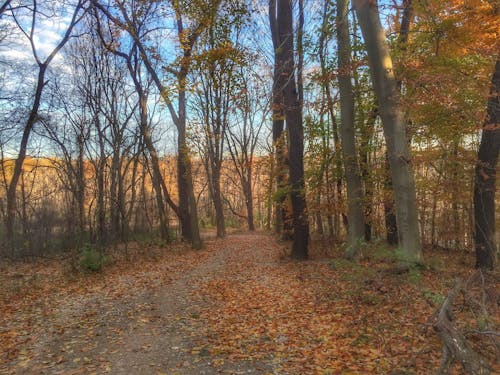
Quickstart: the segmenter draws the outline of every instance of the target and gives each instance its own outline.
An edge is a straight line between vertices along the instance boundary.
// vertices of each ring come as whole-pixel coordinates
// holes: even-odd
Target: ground
[[[94,373],[125,374],[360,374],[370,373],[417,374],[434,373],[440,364],[441,344],[432,328],[434,314],[458,274],[465,278],[472,272],[470,256],[438,252],[430,260],[431,267],[416,269],[405,275],[392,272],[391,250],[380,246],[367,249],[365,258],[357,264],[341,259],[341,247],[319,242],[312,246],[312,259],[307,261],[290,261],[287,255],[288,245],[265,233],[235,233],[224,239],[208,239],[203,250],[194,251],[181,244],[159,248],[153,244],[131,246],[126,259],[117,258],[100,273],[82,274],[59,260],[25,264],[4,264],[0,270],[0,374],[67,374]],[[480,324],[498,325],[494,312],[493,317],[477,316],[463,325],[477,331]],[[492,358],[492,347],[482,347],[483,354]]]

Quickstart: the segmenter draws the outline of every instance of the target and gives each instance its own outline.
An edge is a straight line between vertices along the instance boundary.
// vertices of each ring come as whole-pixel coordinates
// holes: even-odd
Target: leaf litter
[[[216,373],[299,374],[432,373],[438,368],[441,356],[441,344],[430,326],[433,315],[455,276],[472,273],[463,258],[446,253],[438,254],[444,267],[420,270],[415,274],[395,274],[387,271],[391,261],[378,256],[375,251],[358,264],[340,258],[341,251],[315,242],[312,247],[312,260],[291,262],[286,256],[286,245],[263,233],[231,235],[222,240],[209,240],[202,251],[191,251],[183,244],[174,245],[168,250],[149,249],[155,256],[139,256],[131,261],[117,261],[101,273],[68,278],[63,266],[53,263],[16,267],[2,266],[4,281],[18,280],[17,273],[32,281],[19,288],[2,290],[0,310],[0,373],[12,374],[23,373],[58,374],[103,373],[212,374]],[[478,323],[471,316],[462,314],[458,317],[470,326]],[[486,348],[495,369],[499,366]],[[493,324],[498,327],[498,316],[493,315]]]

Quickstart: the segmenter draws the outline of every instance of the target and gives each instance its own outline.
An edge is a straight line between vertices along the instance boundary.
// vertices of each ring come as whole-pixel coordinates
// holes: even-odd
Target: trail
[[[33,353],[28,360],[15,362],[4,368],[0,367],[0,373],[27,374],[73,374],[96,373],[121,374],[249,374],[272,373],[272,366],[266,363],[226,359],[215,363],[208,350],[202,343],[206,341],[202,331],[206,323],[200,319],[200,310],[209,308],[213,301],[197,292],[199,287],[225,275],[234,275],[234,270],[241,260],[236,255],[244,249],[253,248],[265,258],[264,244],[275,243],[270,236],[259,234],[233,234],[222,240],[208,240],[208,244],[216,249],[211,255],[200,264],[186,273],[178,275],[169,283],[144,283],[142,278],[138,279],[133,275],[121,275],[114,286],[110,284],[97,292],[84,295],[74,295],[60,302],[56,309],[47,314],[46,324],[33,330],[32,335],[36,336],[32,347],[21,349],[21,354]],[[125,290],[117,295],[115,291],[118,287]]]
[[[287,256],[287,245],[264,233],[239,233],[220,239],[207,240],[203,250],[194,252],[181,244],[171,245],[161,250],[146,247],[140,257],[112,264],[100,274],[80,276],[74,282],[63,284],[63,280],[54,276],[54,281],[39,292],[3,305],[0,317],[0,348],[8,348],[0,353],[0,374],[151,374],[155,375],[256,374],[326,375],[342,373],[365,374],[434,373],[440,364],[442,344],[428,323],[439,305],[428,298],[441,295],[448,291],[448,282],[464,269],[462,261],[455,254],[443,256],[440,271],[422,270],[417,279],[387,271],[395,264],[374,252],[366,261],[354,263],[341,258],[342,249],[332,249],[330,244],[312,246],[310,260],[294,261]],[[494,367],[492,373],[500,373],[493,346],[484,346],[486,354]],[[498,327],[498,306],[493,298],[488,308],[494,320],[494,327]],[[465,322],[460,329],[465,330],[472,316],[456,310],[457,322]]]

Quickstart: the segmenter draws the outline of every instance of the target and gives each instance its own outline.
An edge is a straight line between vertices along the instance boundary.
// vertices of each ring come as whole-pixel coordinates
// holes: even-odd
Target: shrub
[[[89,245],[85,245],[81,252],[79,260],[79,265],[82,270],[89,272],[97,272],[101,271],[102,267],[109,263],[109,259],[105,256],[99,251],[93,247]]]

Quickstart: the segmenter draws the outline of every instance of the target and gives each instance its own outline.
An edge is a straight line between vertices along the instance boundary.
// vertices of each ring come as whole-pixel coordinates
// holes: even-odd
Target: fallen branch
[[[443,356],[440,368],[438,370],[437,374],[447,374],[450,367],[455,361],[459,361],[466,373],[474,375],[485,375],[490,374],[490,368],[486,360],[472,349],[465,337],[453,324],[453,320],[452,309],[454,301],[461,288],[461,280],[458,278],[455,285],[449,293],[442,305],[439,311],[437,320],[433,327],[443,343]]]

